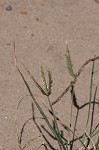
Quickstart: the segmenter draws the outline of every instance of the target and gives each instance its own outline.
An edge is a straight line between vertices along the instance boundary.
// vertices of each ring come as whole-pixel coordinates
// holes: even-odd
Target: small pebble
[[[21,10],[20,13],[26,15],[28,12],[25,10]]]
[[[5,119],[10,119],[10,116],[6,117],[8,116],[5,116]]]
[[[5,8],[7,11],[11,11],[12,10],[12,6],[10,5],[9,5]]]
[[[31,34],[32,38],[34,35],[32,32]]]
[[[37,16],[36,19],[35,17],[36,21],[39,21],[39,18]]]

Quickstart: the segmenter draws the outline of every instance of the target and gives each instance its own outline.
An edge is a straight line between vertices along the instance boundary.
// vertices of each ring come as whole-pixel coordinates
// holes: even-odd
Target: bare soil
[[[17,109],[17,105],[21,98],[28,94],[27,90],[15,66],[14,61],[14,47],[13,43],[15,42],[16,48],[16,52],[18,63],[20,67],[31,87],[35,97],[42,106],[42,101],[47,105],[48,103],[45,97],[41,95],[39,91],[23,69],[22,63],[29,67],[30,70],[41,85],[39,69],[41,64],[43,65],[46,71],[50,69],[52,73],[53,81],[51,100],[54,101],[70,83],[71,79],[67,69],[66,64],[65,55],[66,49],[65,40],[68,42],[73,63],[74,70],[77,71],[80,66],[88,59],[99,55],[99,5],[98,1],[92,0],[0,0],[0,150],[19,150],[18,141],[18,137],[24,124],[27,120],[33,116],[32,101],[30,97],[25,97],[23,102],[20,105],[17,118],[17,123],[15,127],[15,116]],[[84,70],[80,76],[75,86],[75,91],[78,104],[80,106],[88,102],[89,98],[90,77],[91,71],[91,62]],[[60,102],[57,103],[54,107],[56,112],[58,116],[64,123],[69,124],[69,119],[71,99],[71,92],[69,91]],[[26,142],[35,137],[40,135],[39,131],[36,126],[32,119],[30,119],[24,128],[22,139],[22,145],[26,144]],[[85,125],[87,114],[88,105],[80,110],[77,124],[77,128],[76,133],[78,136],[83,133]],[[95,66],[95,70],[93,90],[93,98],[94,96],[96,87],[99,82],[99,61],[96,61]],[[27,149],[30,150],[34,149],[38,147],[45,141],[40,137],[35,140],[31,142]],[[94,127],[99,120],[98,106],[95,106]],[[58,148],[56,143],[42,128],[42,130],[51,143],[51,140],[53,147]],[[73,120],[75,120],[77,110],[74,106],[73,113]],[[39,126],[43,125],[45,123],[40,119],[36,119]],[[35,116],[40,118],[40,115],[35,107]],[[98,87],[95,99],[99,99],[99,89]],[[72,149],[76,149],[78,144]],[[40,149],[44,150],[43,145]]]

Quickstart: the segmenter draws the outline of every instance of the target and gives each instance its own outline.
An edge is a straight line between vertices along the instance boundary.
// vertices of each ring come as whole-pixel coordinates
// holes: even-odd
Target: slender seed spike
[[[44,91],[40,85],[38,83],[34,77],[25,65],[23,63],[23,66],[27,73],[33,81],[37,87],[38,87],[42,94],[46,95],[45,91]]]
[[[49,84],[49,89],[48,87],[49,95],[51,94],[52,82],[53,84],[52,76],[50,71],[48,71]]]
[[[45,95],[49,95],[48,90],[48,88],[46,80],[44,71],[42,65],[41,65],[40,69],[41,77],[43,84],[43,91],[47,94]]]
[[[70,55],[69,48],[66,42],[66,61],[69,73],[72,77],[75,77],[75,74],[74,73],[72,64]]]

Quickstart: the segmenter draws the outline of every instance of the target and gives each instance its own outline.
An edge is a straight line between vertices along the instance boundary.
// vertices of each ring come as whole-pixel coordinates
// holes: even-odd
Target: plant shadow
[[[74,84],[71,88],[71,92],[72,102],[77,111],[76,112],[76,116],[74,124],[74,128],[73,132],[74,132],[71,143],[71,150],[73,150],[73,147],[75,139],[75,135],[77,124],[79,114],[80,110],[87,106],[88,104],[89,106],[89,102],[86,103],[80,106],[78,103],[78,101],[75,93],[75,89]],[[90,134],[91,134],[93,127],[94,119],[95,105],[99,105],[99,104],[96,100],[97,89],[98,85],[97,85],[95,89],[93,101],[91,102],[92,106],[91,118],[90,121],[91,119],[90,128]],[[82,136],[79,138],[82,138],[83,134]]]

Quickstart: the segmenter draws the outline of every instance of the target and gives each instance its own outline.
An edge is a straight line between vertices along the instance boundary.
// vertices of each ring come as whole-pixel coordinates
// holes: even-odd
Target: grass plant
[[[45,120],[46,124],[50,130],[50,131],[54,137],[57,141],[59,145],[60,150],[70,150],[74,149],[73,147],[73,143],[74,141],[71,142],[71,137],[76,137],[81,144],[81,145],[79,148],[79,150],[91,150],[91,149],[95,150],[99,150],[99,136],[97,136],[96,141],[97,142],[93,142],[93,137],[97,135],[99,135],[99,123],[96,125],[94,129],[90,130],[91,126],[90,127],[91,113],[91,108],[92,102],[93,96],[92,98],[93,85],[94,73],[94,69],[95,61],[98,60],[99,60],[99,56],[92,58],[88,60],[79,68],[77,73],[75,73],[73,67],[70,52],[70,51],[68,46],[66,42],[66,62],[69,74],[71,75],[73,79],[70,83],[62,93],[56,100],[51,103],[50,97],[51,93],[53,80],[52,81],[52,76],[50,71],[48,71],[48,80],[46,80],[45,73],[43,68],[41,65],[40,71],[42,83],[42,86],[38,83],[34,77],[25,65],[23,63],[23,66],[25,70],[30,77],[34,83],[38,88],[43,95],[46,96],[49,104],[49,108],[47,108],[48,111],[52,117],[52,119],[48,118],[46,114],[36,99],[35,100],[34,94],[31,89],[29,85],[19,67],[17,63],[17,59],[15,54],[15,64],[18,71],[28,91],[28,92],[32,99],[34,104],[35,104],[38,109],[40,113],[42,118]],[[92,62],[92,69],[91,73],[90,90],[88,106],[89,104],[88,113],[88,114],[86,122],[85,129],[81,137],[79,137],[75,134],[75,130],[72,130],[71,126],[72,124],[72,116],[73,102],[72,100],[71,106],[70,121],[70,125],[68,126],[61,121],[61,119],[59,119],[55,113],[53,106],[54,105],[61,100],[62,100],[62,98],[69,90],[70,89],[74,88],[77,80],[79,76],[85,67],[87,65]],[[60,128],[60,124],[68,134],[68,136],[66,140],[64,138],[61,133]],[[48,145],[44,144],[42,144],[45,150],[49,150]],[[21,100],[18,105],[17,109],[18,111],[19,106],[22,101],[23,100]],[[15,43],[14,45],[14,53],[15,51]],[[23,150],[24,148],[23,149],[20,145],[20,149]],[[54,123],[54,128],[52,123],[52,122]],[[90,148],[90,142],[92,146]],[[39,149],[42,147],[40,146],[38,149]],[[99,105],[99,102],[96,103]],[[74,95],[74,90],[73,93]]]

